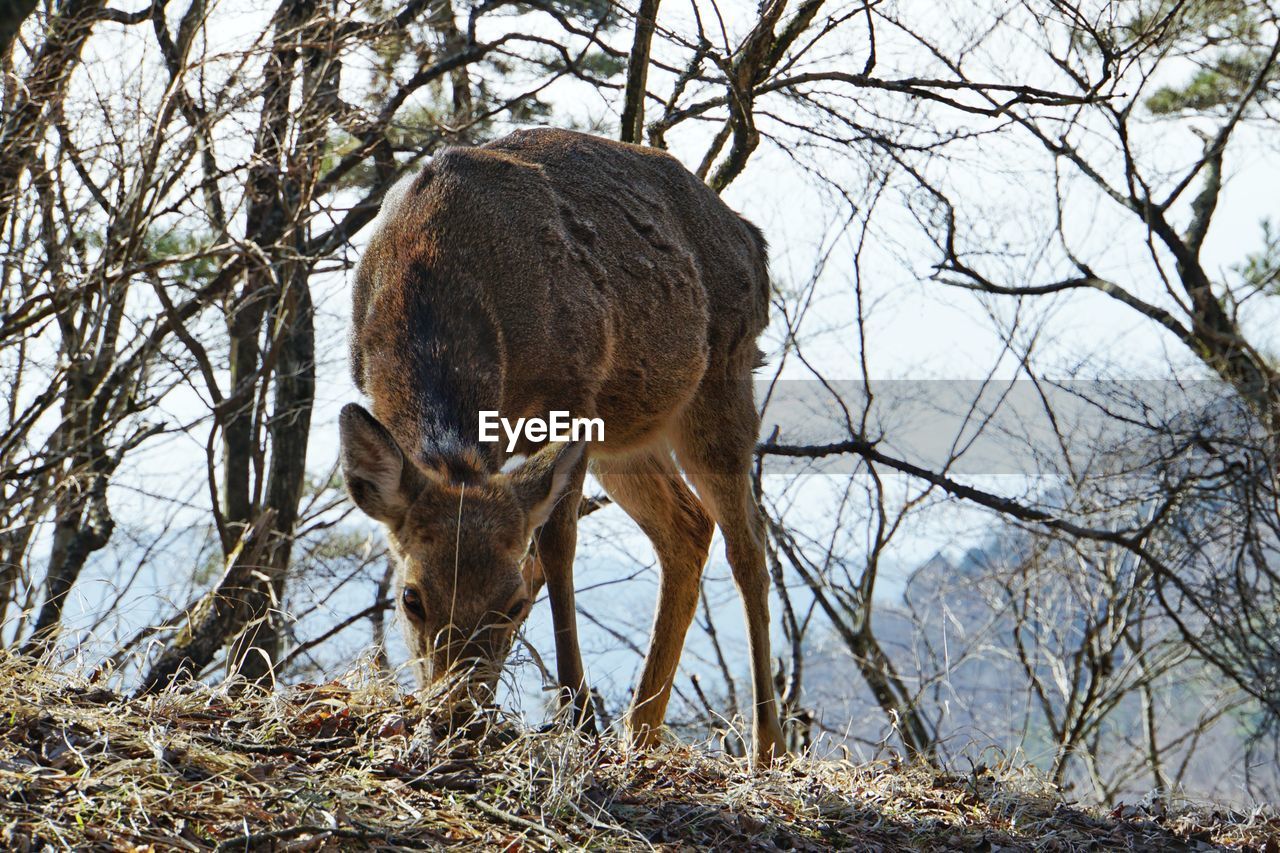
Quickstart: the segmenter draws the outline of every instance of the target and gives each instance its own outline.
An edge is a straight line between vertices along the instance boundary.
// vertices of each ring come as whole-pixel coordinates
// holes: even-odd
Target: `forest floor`
[[[1106,811],[1076,806],[1031,775],[980,771],[964,775],[886,763],[865,764],[798,758],[767,772],[751,773],[741,761],[677,745],[644,756],[622,750],[614,738],[589,739],[564,731],[536,733],[496,724],[478,735],[446,735],[418,701],[380,679],[291,687],[269,695],[195,686],[132,700],[83,680],[3,656],[0,660],[0,841],[7,849],[228,850],[412,849],[445,847],[516,851],[549,849],[902,850],[1280,850],[1280,817],[1189,804],[1170,809],[1134,804]]]

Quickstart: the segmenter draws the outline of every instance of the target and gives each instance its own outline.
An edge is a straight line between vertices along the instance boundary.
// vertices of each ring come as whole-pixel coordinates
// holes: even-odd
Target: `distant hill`
[[[920,565],[907,579],[901,603],[884,602],[873,615],[875,634],[900,674],[925,693],[924,708],[930,714],[949,766],[1002,762],[1046,766],[1055,748],[1013,642],[1011,617],[990,600],[993,570],[1016,565],[1030,550],[1020,531],[1010,531],[952,558],[940,552]],[[1197,726],[1197,717],[1217,702],[1222,679],[1191,659],[1157,685],[1162,741],[1175,743],[1166,758],[1182,772],[1175,793],[1196,798],[1225,798],[1240,804],[1250,800],[1242,788],[1246,773],[1255,790],[1280,790],[1280,769],[1264,757],[1250,760],[1251,732],[1236,714],[1226,714],[1193,738],[1185,734]],[[820,643],[806,661],[804,703],[821,711],[826,744],[842,744],[865,756],[875,752],[874,744],[894,742],[886,717],[858,676],[840,642]],[[1118,790],[1121,797],[1139,798],[1151,793],[1151,776],[1132,764],[1141,760],[1143,711],[1136,689],[1117,699],[1106,719],[1107,746],[1095,746],[1103,773],[1113,770],[1129,778]],[[1078,766],[1065,778],[1075,795],[1088,800],[1092,782]],[[1070,638],[1076,614],[1066,607],[1054,612],[1062,621],[1052,628]],[[1044,662],[1041,673],[1048,684],[1059,686],[1062,675]],[[1196,751],[1183,767],[1186,747]]]

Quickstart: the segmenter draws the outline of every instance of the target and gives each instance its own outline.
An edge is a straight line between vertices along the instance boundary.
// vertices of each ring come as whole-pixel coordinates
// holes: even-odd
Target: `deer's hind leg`
[[[699,600],[700,582],[714,528],[712,520],[676,468],[669,449],[664,445],[659,449],[645,451],[622,458],[593,460],[593,472],[610,496],[641,527],[653,545],[660,564],[660,585],[649,650],[627,719],[627,726],[634,744],[641,746],[653,745],[659,737],[683,645]]]
[[[764,526],[751,486],[750,474],[759,425],[749,378],[705,380],[683,414],[674,440],[678,460],[723,533],[727,556],[744,608],[752,676],[754,760],[765,766],[786,752],[771,678],[769,597],[770,579],[766,568]]]

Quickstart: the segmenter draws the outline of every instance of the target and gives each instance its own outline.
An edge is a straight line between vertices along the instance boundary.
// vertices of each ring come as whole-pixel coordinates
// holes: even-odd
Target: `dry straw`
[[[1186,808],[1173,812],[1132,807],[1107,812],[1075,807],[1029,775],[959,775],[884,763],[861,765],[805,757],[766,773],[750,774],[741,762],[694,748],[674,747],[646,755],[627,754],[612,737],[592,741],[564,731],[533,733],[501,719],[451,732],[428,713],[429,700],[403,695],[389,679],[362,677],[265,693],[195,686],[134,700],[10,656],[0,659],[0,839],[8,849],[224,850],[413,849],[447,847],[483,850],[599,849],[1128,850],[1208,849],[1217,846],[1276,852],[1280,823],[1274,816]]]

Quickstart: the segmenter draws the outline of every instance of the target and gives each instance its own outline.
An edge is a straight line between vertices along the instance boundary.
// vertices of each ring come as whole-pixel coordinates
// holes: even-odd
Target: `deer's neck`
[[[394,297],[401,311],[374,309],[362,333],[379,342],[369,364],[380,377],[373,392],[376,414],[391,430],[404,449],[425,466],[445,468],[452,478],[464,481],[488,476],[501,466],[500,445],[479,442],[479,411],[500,408],[503,377],[500,336],[497,327],[475,294],[465,289],[411,284]]]

